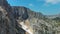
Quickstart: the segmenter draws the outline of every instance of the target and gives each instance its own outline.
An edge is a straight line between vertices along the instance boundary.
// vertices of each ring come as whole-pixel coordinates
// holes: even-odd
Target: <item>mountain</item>
[[[46,18],[51,18],[52,19],[58,17],[60,18],[60,14],[56,14],[58,15],[46,15],[45,14]]]
[[[60,24],[59,26],[60,21],[59,23],[54,20],[58,20],[56,18],[54,19],[50,19],[46,16],[39,12],[35,12],[31,10],[28,8],[21,6],[10,6],[6,0],[0,0],[0,34],[60,34]],[[58,17],[58,19],[59,19],[59,18]]]

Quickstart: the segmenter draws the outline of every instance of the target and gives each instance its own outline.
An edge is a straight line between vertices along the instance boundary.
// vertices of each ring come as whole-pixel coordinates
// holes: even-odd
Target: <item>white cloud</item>
[[[33,6],[33,4],[29,4],[29,6]]]
[[[42,5],[45,6],[49,7],[50,5],[46,3]]]
[[[56,4],[60,2],[60,0],[45,0],[46,3]]]

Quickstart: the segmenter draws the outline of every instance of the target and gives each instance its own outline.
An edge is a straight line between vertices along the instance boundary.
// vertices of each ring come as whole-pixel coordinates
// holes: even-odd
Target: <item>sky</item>
[[[7,0],[10,5],[13,6],[23,6],[28,8],[32,10],[32,11],[39,12],[40,12],[45,15],[55,15],[60,13],[60,0]]]

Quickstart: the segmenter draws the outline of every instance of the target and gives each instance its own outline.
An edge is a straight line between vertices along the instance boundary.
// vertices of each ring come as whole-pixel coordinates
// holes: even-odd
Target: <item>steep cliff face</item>
[[[13,10],[14,18],[17,18],[19,20],[25,20],[29,17],[28,16],[27,8],[23,7],[15,6],[12,7]]]
[[[11,13],[11,9],[9,4],[8,4],[6,0],[0,0],[0,34],[15,34],[14,28],[15,30],[15,19],[13,17]],[[12,16],[12,17],[11,18],[11,16]]]
[[[13,10],[11,7],[7,2],[6,0],[0,0],[0,34],[17,34],[19,30],[19,34],[20,33],[24,34],[25,31],[21,28],[19,27],[17,22],[15,18],[14,19]],[[21,30],[21,31],[20,32],[20,30]]]

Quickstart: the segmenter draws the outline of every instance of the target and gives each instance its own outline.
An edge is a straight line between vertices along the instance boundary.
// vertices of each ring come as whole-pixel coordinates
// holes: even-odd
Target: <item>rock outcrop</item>
[[[24,34],[25,31],[21,28],[18,26],[18,24],[15,18],[14,19],[13,10],[10,5],[9,5],[6,0],[0,0],[0,34],[17,34],[18,32],[19,31],[19,33],[21,33]],[[21,31],[19,31],[20,29]],[[19,29],[18,28],[19,28]],[[17,29],[18,29],[18,30]]]

